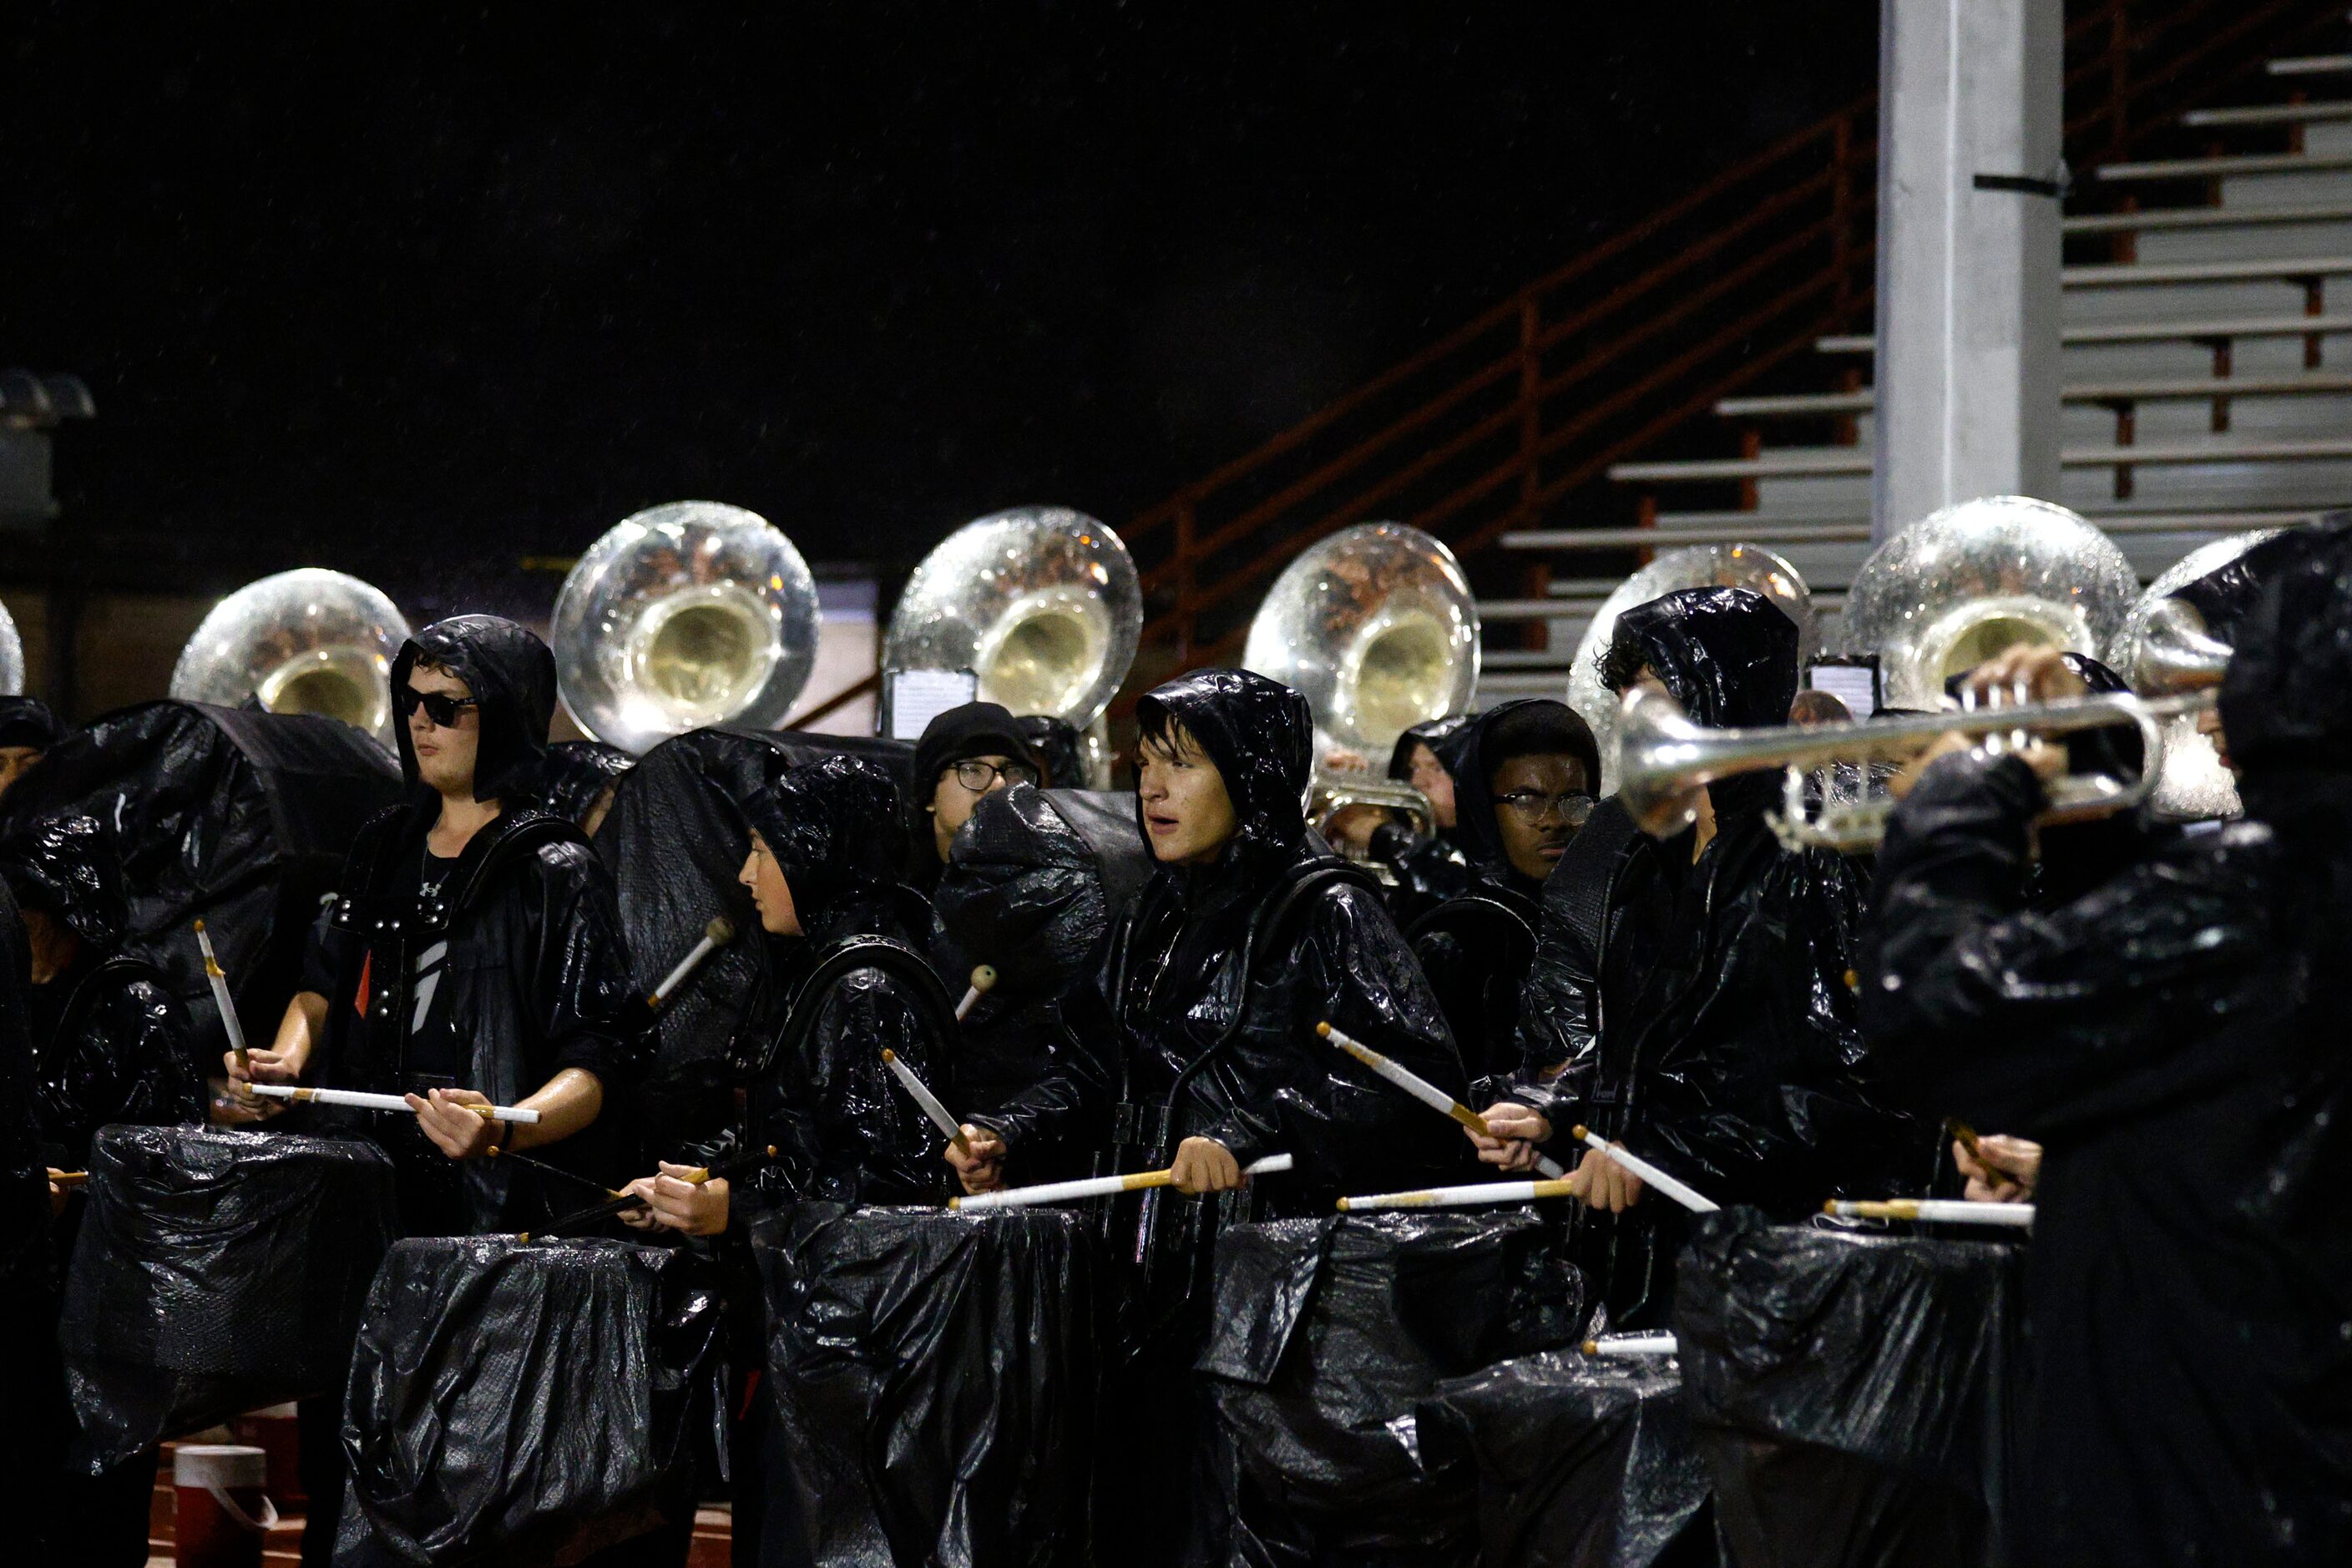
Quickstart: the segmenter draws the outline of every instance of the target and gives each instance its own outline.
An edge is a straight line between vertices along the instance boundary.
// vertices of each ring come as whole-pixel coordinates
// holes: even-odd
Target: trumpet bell
[[[1771,551],[1747,543],[1685,547],[1665,552],[1629,576],[1602,603],[1580,639],[1570,666],[1567,700],[1592,731],[1603,762],[1602,794],[1617,788],[1615,742],[1621,712],[1618,696],[1601,682],[1598,667],[1614,637],[1616,619],[1627,610],[1683,589],[1714,586],[1743,587],[1759,594],[1785,612],[1798,626],[1800,660],[1809,659],[1820,647],[1818,619],[1804,579],[1786,560]]]
[[[339,572],[308,567],[258,579],[226,597],[205,616],[181,652],[168,686],[171,697],[235,708],[251,700],[271,712],[310,714],[335,719],[390,741],[392,719],[388,670],[411,628],[388,596],[361,579]]]
[[[1288,685],[1305,695],[1317,721],[1318,757],[1336,748],[1357,752],[1381,766],[1402,732],[1412,725],[1466,709],[1475,689],[1481,662],[1475,601],[1457,561],[1446,545],[1421,531],[1392,523],[1369,523],[1340,530],[1300,554],[1277,578],[1250,624],[1243,666]]]
[[[2137,592],[2137,578],[2121,551],[2091,523],[2064,508],[2024,496],[1985,497],[1943,509],[1902,531],[1874,552],[1855,575],[1846,604],[1841,635],[1848,650],[1879,655],[1887,706],[1931,710],[1941,704],[1946,680],[2013,647],[2032,645],[2096,657],[2122,626]]]
[[[1016,715],[1046,715],[1065,720],[1083,731],[1098,721],[1123,681],[1139,645],[1142,618],[1140,588],[1131,557],[1115,532],[1097,520],[1065,507],[1024,507],[985,516],[961,528],[919,563],[893,613],[883,647],[886,668],[973,669],[981,700],[1000,703]]]
[[[819,613],[814,580],[803,559],[784,535],[755,512],[720,503],[685,500],[635,512],[595,541],[569,574],[558,597],[551,628],[562,703],[583,732],[635,753],[685,731],[730,723],[767,730],[783,723],[814,667]]]

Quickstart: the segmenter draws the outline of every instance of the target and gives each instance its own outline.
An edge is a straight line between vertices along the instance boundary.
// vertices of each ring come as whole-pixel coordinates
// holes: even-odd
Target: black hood
[[[1016,726],[1026,741],[1028,752],[1040,767],[1046,787],[1059,789],[1082,789],[1087,787],[1082,734],[1067,721],[1050,715],[1026,715],[1016,718]]]
[[[744,816],[769,847],[783,871],[803,928],[812,930],[833,906],[847,897],[881,894],[895,881],[907,856],[904,808],[898,786],[887,768],[863,758],[835,755],[788,767],[778,758],[766,784],[743,801]]]
[[[123,936],[129,915],[121,859],[112,835],[98,818],[78,815],[40,819],[0,846],[0,870],[21,908],[42,910],[60,920],[89,945],[110,953]]]
[[[66,729],[44,702],[25,695],[0,696],[0,747],[26,746],[45,750],[65,737]]]
[[[1071,817],[1090,797],[1019,784],[983,797],[954,839],[950,859],[932,898],[940,918],[963,956],[995,966],[1004,985],[1023,993],[1058,991],[1075,975],[1112,918],[1112,893],[1103,857]],[[1139,844],[1123,867],[1111,868],[1125,884],[1121,903],[1133,892],[1132,862],[1149,860]],[[1118,826],[1132,839],[1133,830],[1123,817]]]
[[[535,798],[541,791],[547,737],[557,697],[554,658],[546,645],[525,626],[494,616],[467,615],[434,623],[404,644],[393,665],[389,680],[395,690],[404,686],[420,658],[431,660],[462,679],[478,704],[479,737],[475,774],[476,800]],[[406,721],[394,724],[404,778],[412,789],[420,783],[417,764]]]
[[[1139,700],[1137,717],[1144,733],[1150,733],[1168,719],[1181,724],[1217,767],[1237,817],[1235,858],[1248,865],[1286,863],[1297,857],[1307,835],[1303,805],[1313,767],[1313,719],[1306,698],[1288,687],[1249,670],[1214,668],[1192,672],[1160,686]],[[1136,805],[1139,829],[1142,828],[1139,795]]]
[[[1427,745],[1451,776],[1453,770],[1453,740],[1473,721],[1474,714],[1450,714],[1409,727],[1400,735],[1389,760],[1387,771],[1390,779],[1409,783],[1412,772],[1412,755],[1417,746]]]
[[[2252,547],[2211,573],[2185,584],[2171,596],[2189,602],[2200,615],[2207,633],[2223,642],[2234,645],[2239,625],[2256,605],[2263,586],[2284,566],[2308,553],[2310,529],[2289,530]],[[2341,521],[2351,514],[2336,512],[2315,526],[2320,529],[2341,525]]]
[[[2247,786],[2259,792],[2265,776],[2352,774],[2352,513],[2339,513],[2310,527],[2290,531],[2240,559],[2262,555],[2260,585],[2227,630],[2235,635],[2220,700],[2229,751]],[[2255,798],[2249,795],[2247,805],[2257,816]]]
[[[1797,688],[1799,630],[1786,614],[1762,595],[1743,588],[1713,586],[1679,590],[1622,613],[1600,671],[1603,685],[1621,691],[1645,664],[1655,671],[1693,722],[1713,729],[1785,726]]]
[[[595,742],[577,741],[552,743],[547,747],[542,768],[542,805],[548,812],[584,827],[587,816],[606,790],[635,763],[635,757],[620,748]]]
[[[1494,742],[1506,720],[1542,719],[1558,732],[1559,750],[1580,759],[1588,789],[1598,790],[1599,772],[1598,748],[1585,722],[1562,702],[1543,697],[1509,700],[1468,719],[1448,739],[1450,753],[1444,758],[1454,780],[1458,842],[1474,865],[1489,870],[1509,870],[1489,786],[1490,774],[1507,757]]]

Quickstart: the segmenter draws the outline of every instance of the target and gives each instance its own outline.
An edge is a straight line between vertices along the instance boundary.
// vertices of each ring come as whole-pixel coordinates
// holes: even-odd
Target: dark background
[[[629,7],[110,6],[61,1],[11,8],[0,116],[0,211],[9,227],[0,362],[84,376],[100,417],[60,432],[58,488],[76,549],[114,540],[164,587],[217,591],[257,572],[307,562],[372,570],[419,620],[514,575],[524,556],[572,554],[633,509],[685,496],[730,500],[767,514],[814,561],[907,565],[959,521],[1007,504],[1058,500],[1117,521],[1255,443],[1742,153],[1869,89],[1875,75],[1876,0],[1509,5],[971,4]]]

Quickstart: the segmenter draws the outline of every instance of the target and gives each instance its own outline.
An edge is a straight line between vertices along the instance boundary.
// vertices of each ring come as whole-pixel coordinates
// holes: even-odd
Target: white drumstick
[[[1337,1029],[1327,1021],[1316,1026],[1318,1035],[1379,1076],[1417,1100],[1484,1137],[1495,1137],[1484,1117],[1399,1063]],[[1564,1178],[1569,1173],[1556,1162],[1538,1153],[1535,1164],[1548,1178]]]
[[[974,968],[971,974],[967,991],[956,1007],[954,1016],[958,1023],[962,1023],[978,1001],[992,988],[998,978],[996,970],[992,965],[982,964]]]
[[[2036,1205],[1958,1200],[1903,1199],[1881,1201],[1831,1200],[1824,1206],[1824,1212],[1833,1216],[1889,1219],[2019,1227],[2030,1227],[2034,1224]]]
[[[656,987],[647,1000],[657,1011],[715,950],[730,942],[735,932],[731,922],[721,916],[713,918],[706,926],[704,935]]]
[[[948,1136],[958,1150],[969,1157],[971,1152],[970,1144],[956,1119],[928,1088],[911,1068],[897,1058],[893,1050],[885,1047],[880,1054],[883,1062],[939,1129]]]
[[[1699,1213],[1717,1212],[1718,1205],[1679,1180],[1622,1148],[1612,1144],[1583,1126],[1572,1129],[1572,1137],[1591,1147],[1601,1150],[1610,1158],[1691,1212]]]
[[[1172,1184],[1172,1170],[1163,1170],[1015,1187],[998,1192],[950,1198],[950,1208],[968,1210],[1028,1206],[1074,1201]],[[1282,1153],[1265,1157],[1242,1168],[1244,1176],[1256,1176],[1292,1170],[1292,1155]]]
[[[232,1049],[236,1054],[239,1070],[249,1070],[247,1043],[223,970],[218,962],[203,920],[194,921],[194,928],[199,945],[210,989]]]
[[[1568,1178],[1537,1181],[1493,1182],[1445,1187],[1341,1197],[1337,1207],[1346,1212],[1425,1207],[1473,1206],[1517,1203],[1573,1195]]]
[[[1676,1336],[1671,1333],[1629,1334],[1584,1341],[1580,1348],[1585,1355],[1594,1357],[1634,1357],[1677,1354],[1679,1349]]]
[[[402,1113],[412,1110],[403,1096],[280,1084],[252,1083],[246,1086],[252,1094],[291,1100]],[[540,1111],[526,1108],[466,1105],[457,1107],[490,1120],[520,1124],[537,1124],[541,1119]]]

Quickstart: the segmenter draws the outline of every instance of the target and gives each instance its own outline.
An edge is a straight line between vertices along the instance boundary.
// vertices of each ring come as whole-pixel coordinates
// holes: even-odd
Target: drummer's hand
[[[493,1103],[477,1090],[434,1088],[426,1098],[409,1093],[404,1099],[415,1113],[424,1134],[447,1156],[459,1161],[484,1156],[493,1142],[498,1130],[492,1120],[461,1107]]]
[[[1600,1149],[1589,1149],[1578,1169],[1570,1176],[1570,1194],[1592,1208],[1619,1214],[1635,1205],[1644,1189],[1643,1181]]]
[[[646,1200],[648,1206],[624,1209],[617,1217],[625,1225],[637,1230],[651,1230],[660,1228],[660,1220],[650,1206],[652,1191],[656,1177],[643,1177],[628,1184],[620,1191],[625,1194]]]
[[[215,1078],[207,1080],[207,1110],[209,1121],[214,1125],[234,1127],[257,1123],[284,1113],[292,1108],[289,1101],[251,1095],[244,1083]]]
[[[1211,1138],[1191,1137],[1181,1142],[1171,1165],[1171,1184],[1179,1192],[1191,1195],[1228,1191],[1242,1186],[1243,1177],[1238,1162],[1225,1146]]]
[[[1532,1109],[1512,1102],[1497,1102],[1484,1112],[1484,1120],[1495,1136],[1489,1137],[1465,1127],[1465,1132],[1478,1152],[1478,1160],[1507,1171],[1523,1171],[1534,1168],[1538,1153],[1538,1145],[1549,1140],[1553,1131],[1547,1118]]]
[[[53,1178],[58,1173],[51,1171],[52,1179],[47,1182],[49,1205],[52,1219],[60,1216],[66,1208],[68,1198],[68,1190]]]
[[[1972,1157],[1966,1145],[1956,1140],[1952,1150],[1956,1165],[1967,1179],[1965,1196],[1971,1201],[2021,1204],[2033,1198],[2042,1152],[2040,1144],[2013,1135],[1980,1135],[1977,1141],[1978,1153]]]
[[[955,1172],[966,1194],[974,1195],[1001,1189],[1003,1185],[1003,1163],[1008,1150],[1000,1135],[965,1123],[961,1128],[970,1150],[968,1154],[950,1142],[944,1146],[943,1157]]]
[[[658,1175],[646,1184],[633,1184],[631,1191],[643,1184],[657,1226],[698,1237],[716,1236],[727,1228],[730,1213],[730,1183],[722,1177],[698,1184],[684,1179],[696,1168],[660,1161]]]
[[[307,1065],[308,1045],[307,1041],[281,1048],[254,1047],[244,1054],[247,1061],[240,1061],[238,1053],[233,1050],[223,1053],[226,1075],[233,1089],[240,1089],[244,1082],[299,1084]]]

